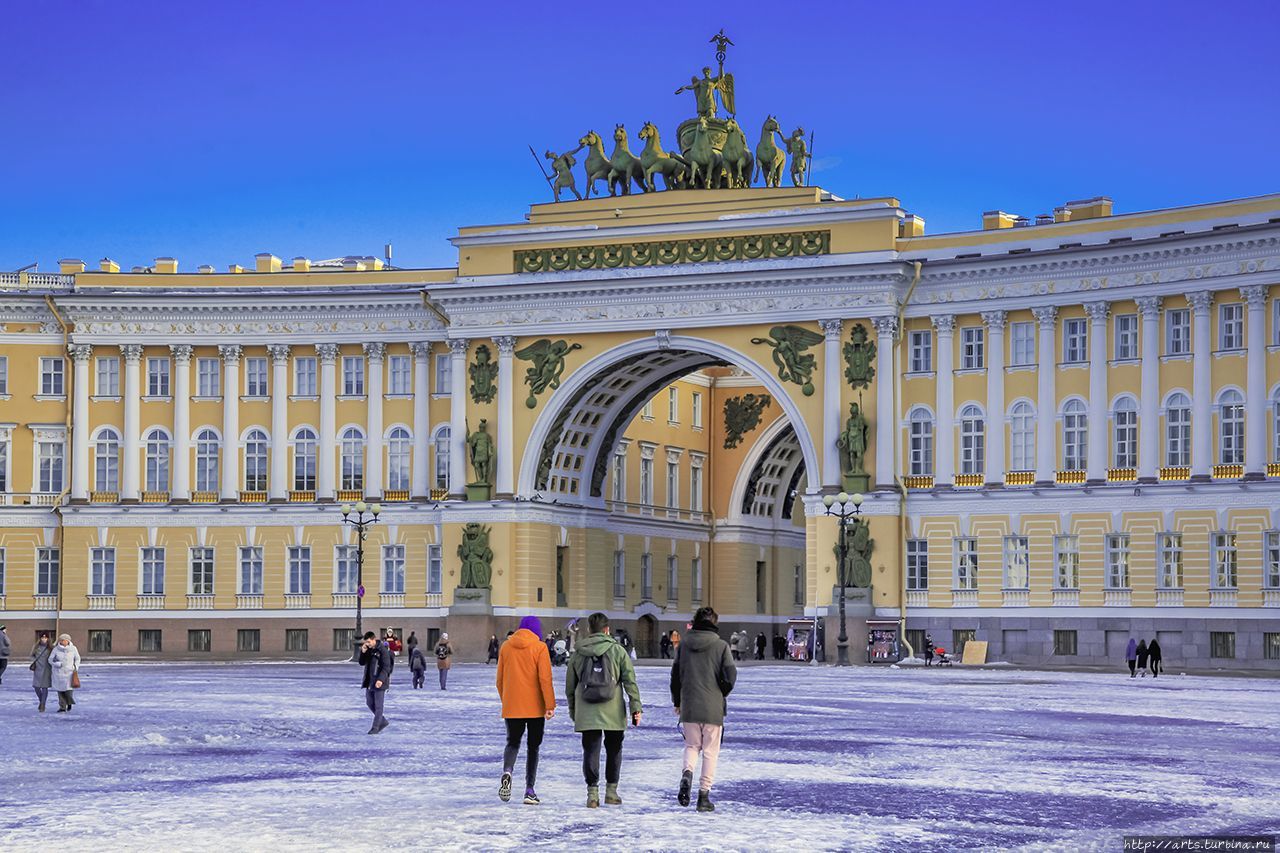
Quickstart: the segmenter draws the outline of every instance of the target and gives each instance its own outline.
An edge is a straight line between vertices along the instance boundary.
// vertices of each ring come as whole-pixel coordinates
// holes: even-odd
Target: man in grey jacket
[[[678,797],[681,806],[689,806],[694,767],[700,753],[702,762],[697,808],[701,813],[715,811],[709,795],[713,781],[721,743],[728,696],[736,681],[736,669],[729,645],[718,635],[718,614],[710,606],[701,608],[695,613],[692,628],[684,637],[671,670],[671,692],[674,709],[682,724],[684,737],[683,770]]]
[[[374,715],[373,724],[368,734],[378,734],[390,724],[383,715],[385,697],[394,664],[393,654],[387,644],[379,640],[373,632],[368,632],[364,635],[360,656],[360,662],[365,670],[362,685],[366,692],[366,702],[369,709]]]
[[[0,624],[0,682],[2,682],[3,675],[7,667],[11,651],[11,646],[5,625]]]

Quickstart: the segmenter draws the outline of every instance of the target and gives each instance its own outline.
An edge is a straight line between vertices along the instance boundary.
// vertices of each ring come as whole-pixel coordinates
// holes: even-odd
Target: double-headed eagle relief
[[[631,151],[631,139],[624,124],[614,125],[612,155],[605,156],[605,139],[593,129],[580,137],[577,147],[561,154],[548,150],[543,157],[551,162],[554,176],[545,175],[558,203],[565,189],[581,200],[573,171],[579,160],[575,155],[584,150],[585,197],[602,194],[597,185],[603,180],[610,196],[630,194],[633,188],[646,193],[663,189],[725,189],[750,187],[757,183],[766,187],[779,187],[789,157],[792,186],[807,186],[811,153],[803,128],[797,128],[788,136],[783,136],[778,119],[771,114],[764,118],[754,149],[737,119],[734,75],[725,71],[726,49],[734,44],[722,30],[710,39],[716,50],[717,72],[709,65],[676,90],[674,94],[693,93],[696,115],[680,123],[674,137],[679,150],[664,150],[659,128],[652,122],[643,122],[638,135],[640,154]]]

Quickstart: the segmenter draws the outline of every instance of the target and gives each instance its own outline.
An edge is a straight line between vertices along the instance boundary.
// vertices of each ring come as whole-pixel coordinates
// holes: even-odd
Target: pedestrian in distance
[[[732,631],[729,642],[732,659],[736,661],[740,660],[741,646],[742,639],[739,631]]]
[[[49,658],[52,688],[57,692],[59,703],[59,713],[70,712],[75,703],[74,690],[79,687],[78,671],[81,661],[81,656],[68,634],[61,634]]]
[[[387,629],[386,636],[386,644],[394,656],[399,656],[404,647],[391,629]]]
[[[499,659],[500,649],[500,645],[495,633],[489,641],[487,654],[486,665],[490,663],[496,663]],[[507,638],[513,635],[510,633]]]
[[[931,666],[934,655],[934,644],[930,634],[926,633],[924,640],[924,647],[922,651],[923,658],[926,666]]]
[[[660,655],[662,659],[666,659],[670,658],[671,643],[670,632],[664,632],[660,640]]]
[[[419,641],[416,636],[416,632],[411,631],[411,632],[408,638],[405,642],[405,646],[408,650],[411,658],[412,656],[412,651],[419,645]]]
[[[519,628],[501,648],[497,660],[496,685],[506,730],[506,739],[499,796],[504,803],[511,799],[512,778],[522,739],[527,738],[524,805],[536,805],[540,803],[535,787],[540,748],[544,735],[546,722],[554,718],[556,702],[552,680],[551,661],[541,637],[541,625],[538,617],[530,615],[521,620]]]
[[[446,632],[441,634],[441,638],[434,649],[435,653],[439,678],[440,688],[443,691],[447,689],[447,680],[449,671],[451,667],[451,658],[455,651],[449,640],[449,636]]]
[[[642,717],[641,698],[632,661],[620,644],[611,637],[608,616],[597,611],[588,618],[589,636],[579,641],[568,664],[565,690],[576,731],[582,736],[584,778],[588,789],[587,808],[600,807],[599,787],[599,771],[601,743],[605,750],[606,805],[622,805],[617,789],[620,778],[623,741],[628,720],[627,707],[629,703],[631,725],[639,727]]]
[[[423,689],[425,682],[425,672],[427,668],[427,660],[425,655],[415,642],[411,648],[409,655],[409,668],[411,672],[413,689]]]
[[[1158,677],[1159,671],[1163,668],[1162,663],[1162,651],[1157,639],[1153,638],[1148,646],[1148,655],[1149,667],[1152,674],[1153,678]]]
[[[673,657],[677,653],[682,639],[679,630],[674,629],[670,632],[671,648],[671,656]]]
[[[11,645],[5,625],[0,624],[0,683],[2,683],[4,673],[7,668],[11,651]]]
[[[368,734],[373,735],[379,734],[390,724],[384,715],[385,695],[390,685],[390,680],[394,664],[394,657],[388,645],[379,639],[374,632],[368,632],[364,635],[361,647],[360,662],[364,669],[362,687],[365,691],[367,706],[374,716],[373,722]]]
[[[756,660],[765,660],[765,652],[767,645],[767,641],[763,632],[759,632],[756,638]]]
[[[1136,650],[1137,659],[1136,660],[1136,665],[1141,677],[1145,677],[1147,673],[1149,650],[1145,640],[1139,640]]]
[[[1137,655],[1137,642],[1134,638],[1130,638],[1126,650],[1126,660],[1132,677],[1136,677]]]
[[[786,646],[784,637],[776,633],[773,638],[773,657],[777,662],[785,659]]]
[[[727,710],[727,697],[736,683],[737,671],[729,646],[718,634],[718,613],[708,605],[695,613],[692,629],[684,641],[672,667],[670,687],[674,710],[681,722],[684,737],[683,768],[678,794],[680,806],[689,806],[695,765],[701,755],[697,810],[701,812],[715,811],[710,796],[722,740],[724,722]]]
[[[48,633],[42,633],[31,653],[32,662],[29,667],[32,673],[33,687],[38,699],[38,712],[45,712],[48,694],[52,686],[52,670],[50,659],[53,649]]]

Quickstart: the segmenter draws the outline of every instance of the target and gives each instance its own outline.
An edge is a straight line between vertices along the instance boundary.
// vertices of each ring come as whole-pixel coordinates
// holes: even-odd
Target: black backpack
[[[615,697],[619,682],[615,667],[610,663],[606,654],[587,658],[579,679],[582,692],[581,697],[584,702],[595,704],[609,702]]]

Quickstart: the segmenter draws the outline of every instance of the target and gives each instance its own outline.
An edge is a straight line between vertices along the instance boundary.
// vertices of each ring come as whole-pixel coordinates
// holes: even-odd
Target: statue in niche
[[[840,453],[840,461],[846,489],[856,492],[864,492],[868,490],[869,476],[865,469],[865,455],[867,448],[869,426],[858,402],[850,403],[850,413],[843,430],[837,438],[836,443]]]
[[[474,485],[492,485],[492,471],[495,455],[495,447],[493,439],[487,432],[487,419],[481,419],[476,431],[467,437],[468,454],[475,474]]]
[[[863,588],[870,587],[872,572],[870,557],[874,547],[874,541],[870,536],[869,521],[856,517],[849,520],[845,532],[845,563],[842,569],[840,578],[848,587]],[[833,548],[838,561],[840,547],[838,543]]]
[[[843,352],[846,363],[845,377],[852,388],[866,388],[874,377],[876,372],[873,364],[877,351],[877,344],[871,340],[865,327],[860,323],[853,326],[851,333],[851,340],[844,345]]]
[[[741,397],[736,397],[726,400],[724,407],[726,437],[724,443],[724,449],[734,449],[741,443],[745,435],[755,429],[761,421],[763,411],[771,406],[772,401],[769,395],[749,393]]]
[[[487,403],[492,402],[496,394],[496,383],[499,367],[492,359],[492,353],[486,345],[479,345],[475,352],[475,362],[468,367],[471,380],[470,394],[475,403]]]
[[[491,583],[493,552],[489,545],[490,528],[473,522],[466,525],[463,532],[463,538],[457,550],[457,554],[461,561],[460,587],[468,589],[490,589]]]

